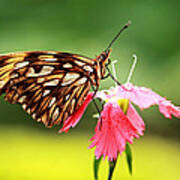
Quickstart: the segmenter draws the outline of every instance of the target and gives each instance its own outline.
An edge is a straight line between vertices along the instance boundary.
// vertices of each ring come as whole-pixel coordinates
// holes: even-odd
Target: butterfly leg
[[[102,125],[102,121],[101,112],[94,98],[93,101],[93,102],[96,108],[96,109],[98,112],[100,120],[99,130],[101,130]]]
[[[112,74],[109,68],[107,66],[106,68],[108,71],[109,76],[113,79],[113,82],[114,80],[117,84],[118,85],[120,86],[121,84]]]
[[[101,79],[105,79],[109,77],[111,75],[108,73]]]
[[[93,102],[99,115],[100,121],[99,131],[100,129],[101,131],[102,123],[101,110],[99,108],[94,98],[98,90],[98,87],[95,89],[93,85],[91,83],[91,88],[92,88],[94,92],[93,97]],[[103,106],[102,104],[102,108],[103,110]]]

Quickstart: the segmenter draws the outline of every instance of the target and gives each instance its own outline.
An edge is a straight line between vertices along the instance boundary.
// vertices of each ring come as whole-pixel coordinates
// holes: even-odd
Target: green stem
[[[109,162],[109,173],[108,180],[112,180],[111,179],[113,175],[114,170],[116,165],[117,159],[116,160],[110,161]]]

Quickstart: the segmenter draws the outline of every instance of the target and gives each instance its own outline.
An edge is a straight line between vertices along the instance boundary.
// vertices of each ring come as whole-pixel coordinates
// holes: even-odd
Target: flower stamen
[[[137,57],[134,53],[133,56],[133,63],[131,68],[130,71],[126,84],[127,83],[131,82],[130,81],[135,68],[135,66],[137,62]]]

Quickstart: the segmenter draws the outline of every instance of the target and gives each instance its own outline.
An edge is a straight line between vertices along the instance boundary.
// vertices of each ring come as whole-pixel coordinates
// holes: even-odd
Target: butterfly
[[[23,109],[35,119],[36,121],[44,123],[46,127],[51,127],[55,125],[58,125],[65,121],[75,112],[80,108],[91,88],[91,86],[94,92],[94,97],[99,87],[100,81],[106,77],[106,69],[110,61],[109,57],[111,52],[110,48],[122,31],[127,28],[129,24],[126,24],[119,32],[111,42],[106,50],[101,53],[100,55],[93,59],[81,55],[56,51],[31,51],[15,53],[12,53],[0,55],[0,95],[5,93],[5,100],[13,104],[21,104]]]

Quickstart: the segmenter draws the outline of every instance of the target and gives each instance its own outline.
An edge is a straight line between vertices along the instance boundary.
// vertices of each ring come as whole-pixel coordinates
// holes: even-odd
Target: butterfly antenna
[[[116,36],[115,36],[108,46],[105,51],[109,49],[117,39],[124,30],[128,28],[128,27],[131,23],[130,19],[128,22],[128,23],[123,26],[123,29],[122,27]]]

